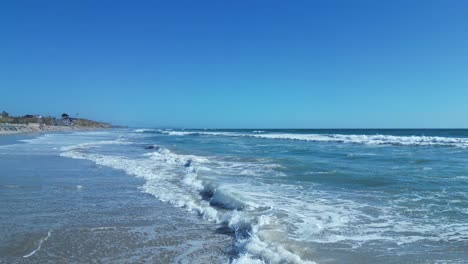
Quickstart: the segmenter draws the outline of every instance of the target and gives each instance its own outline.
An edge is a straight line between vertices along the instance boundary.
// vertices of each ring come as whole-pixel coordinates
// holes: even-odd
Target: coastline
[[[5,135],[26,134],[46,132],[63,132],[81,130],[91,130],[108,129],[112,127],[107,125],[102,124],[93,126],[83,126],[79,125],[67,126],[53,126],[42,124],[33,123],[27,124],[10,124],[2,123],[0,126],[0,136]]]

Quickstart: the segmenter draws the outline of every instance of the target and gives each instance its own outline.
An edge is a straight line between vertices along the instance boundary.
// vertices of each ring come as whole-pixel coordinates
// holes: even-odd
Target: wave
[[[292,140],[316,142],[325,142],[346,143],[372,145],[390,145],[413,146],[442,146],[453,147],[468,148],[468,138],[443,137],[439,136],[404,136],[382,135],[357,135],[335,134],[306,134],[284,133],[273,133],[267,134],[263,132],[254,131],[250,134],[234,132],[214,132],[192,131],[170,131],[160,130],[159,133],[175,136],[200,135],[235,137],[246,137],[266,139],[285,140]]]
[[[266,164],[251,164],[245,168],[234,162],[216,161],[209,158],[200,156],[175,154],[166,148],[159,146],[152,148],[153,152],[148,153],[137,159],[132,159],[122,156],[103,155],[91,153],[84,148],[91,148],[101,143],[82,144],[62,149],[61,156],[77,159],[84,159],[93,161],[98,165],[105,166],[124,171],[128,174],[145,179],[146,183],[142,187],[143,191],[151,194],[164,202],[196,212],[206,220],[225,225],[234,232],[238,256],[232,263],[314,263],[303,260],[297,255],[274,241],[264,240],[260,234],[264,234],[268,230],[262,230],[263,226],[270,224],[270,216],[255,213],[260,207],[248,198],[249,193],[241,193],[240,189],[213,181],[208,177],[204,178],[199,175],[200,171],[208,171],[212,173],[218,173],[206,167],[211,163],[216,162],[218,167],[226,168],[223,173],[232,170],[239,172],[248,170],[243,175],[239,173],[240,177],[256,176],[260,170],[273,171],[273,166]],[[259,209],[268,210],[272,208],[266,207]],[[101,142],[106,145],[109,142]]]
[[[131,144],[130,142],[126,141],[123,139],[118,139],[114,140],[105,140],[94,142],[81,143],[81,144],[74,145],[62,147],[59,149],[62,151],[66,151],[76,149],[87,149],[95,147],[98,147],[102,145],[127,145]]]
[[[137,129],[133,130],[133,132],[140,133],[147,133],[156,132],[159,130],[153,129]]]

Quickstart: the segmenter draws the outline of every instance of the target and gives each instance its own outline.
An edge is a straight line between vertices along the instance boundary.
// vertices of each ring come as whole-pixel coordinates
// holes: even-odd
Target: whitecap
[[[468,148],[468,138],[443,137],[439,136],[408,136],[378,135],[357,135],[335,134],[309,134],[289,133],[247,134],[232,132],[216,132],[194,131],[164,131],[163,133],[174,136],[201,135],[219,136],[238,137],[249,137],[266,139],[287,140],[294,140],[316,142],[326,142],[347,143],[373,145],[391,145],[414,146],[448,146],[453,147]]]

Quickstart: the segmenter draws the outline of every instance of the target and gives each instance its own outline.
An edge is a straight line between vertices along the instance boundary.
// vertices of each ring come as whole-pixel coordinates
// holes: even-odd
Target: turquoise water
[[[28,151],[40,156],[45,154],[76,162],[90,162],[100,169],[112,169],[127,175],[129,179],[139,179],[138,191],[171,208],[181,208],[189,218],[195,214],[200,221],[223,230],[224,234],[232,237],[232,250],[217,252],[234,263],[467,263],[468,256],[468,130],[199,130],[122,129],[110,131],[44,135],[15,144],[0,146],[1,155],[7,156]],[[205,236],[206,243],[215,236]]]

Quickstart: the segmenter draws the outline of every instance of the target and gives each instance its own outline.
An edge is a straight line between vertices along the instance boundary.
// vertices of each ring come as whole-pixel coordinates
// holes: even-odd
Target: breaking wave
[[[313,263],[302,259],[292,251],[287,249],[280,243],[266,239],[268,230],[263,230],[263,226],[272,226],[275,217],[268,213],[273,207],[256,204],[253,199],[249,199],[249,195],[254,195],[255,192],[241,191],[243,188],[236,188],[213,180],[208,177],[200,177],[200,173],[208,171],[215,174],[219,172],[209,168],[214,162],[218,168],[222,168],[223,173],[235,173],[241,177],[249,177],[257,175],[262,171],[266,173],[281,173],[273,171],[276,166],[269,164],[247,164],[243,166],[236,162],[220,161],[214,161],[207,157],[176,154],[161,146],[155,146],[148,148],[154,151],[134,159],[122,156],[95,154],[85,150],[100,144],[109,144],[109,142],[94,142],[96,143],[81,144],[71,147],[62,148],[61,156],[77,159],[83,159],[93,161],[98,165],[105,166],[124,171],[128,174],[145,179],[146,183],[141,187],[143,191],[153,195],[162,201],[197,213],[206,220],[225,225],[235,234],[235,247],[238,254],[232,263]]]
[[[155,129],[135,129],[134,132],[139,133],[149,133],[159,131]]]
[[[468,148],[468,138],[445,137],[437,136],[404,136],[382,135],[357,135],[335,134],[311,134],[289,133],[265,133],[265,131],[253,131],[252,134],[235,132],[216,132],[194,131],[172,131],[160,130],[156,132],[174,136],[201,135],[233,137],[245,137],[280,140],[294,140],[316,142],[330,142],[355,144],[378,145],[391,145],[414,146],[440,146],[453,147]]]

